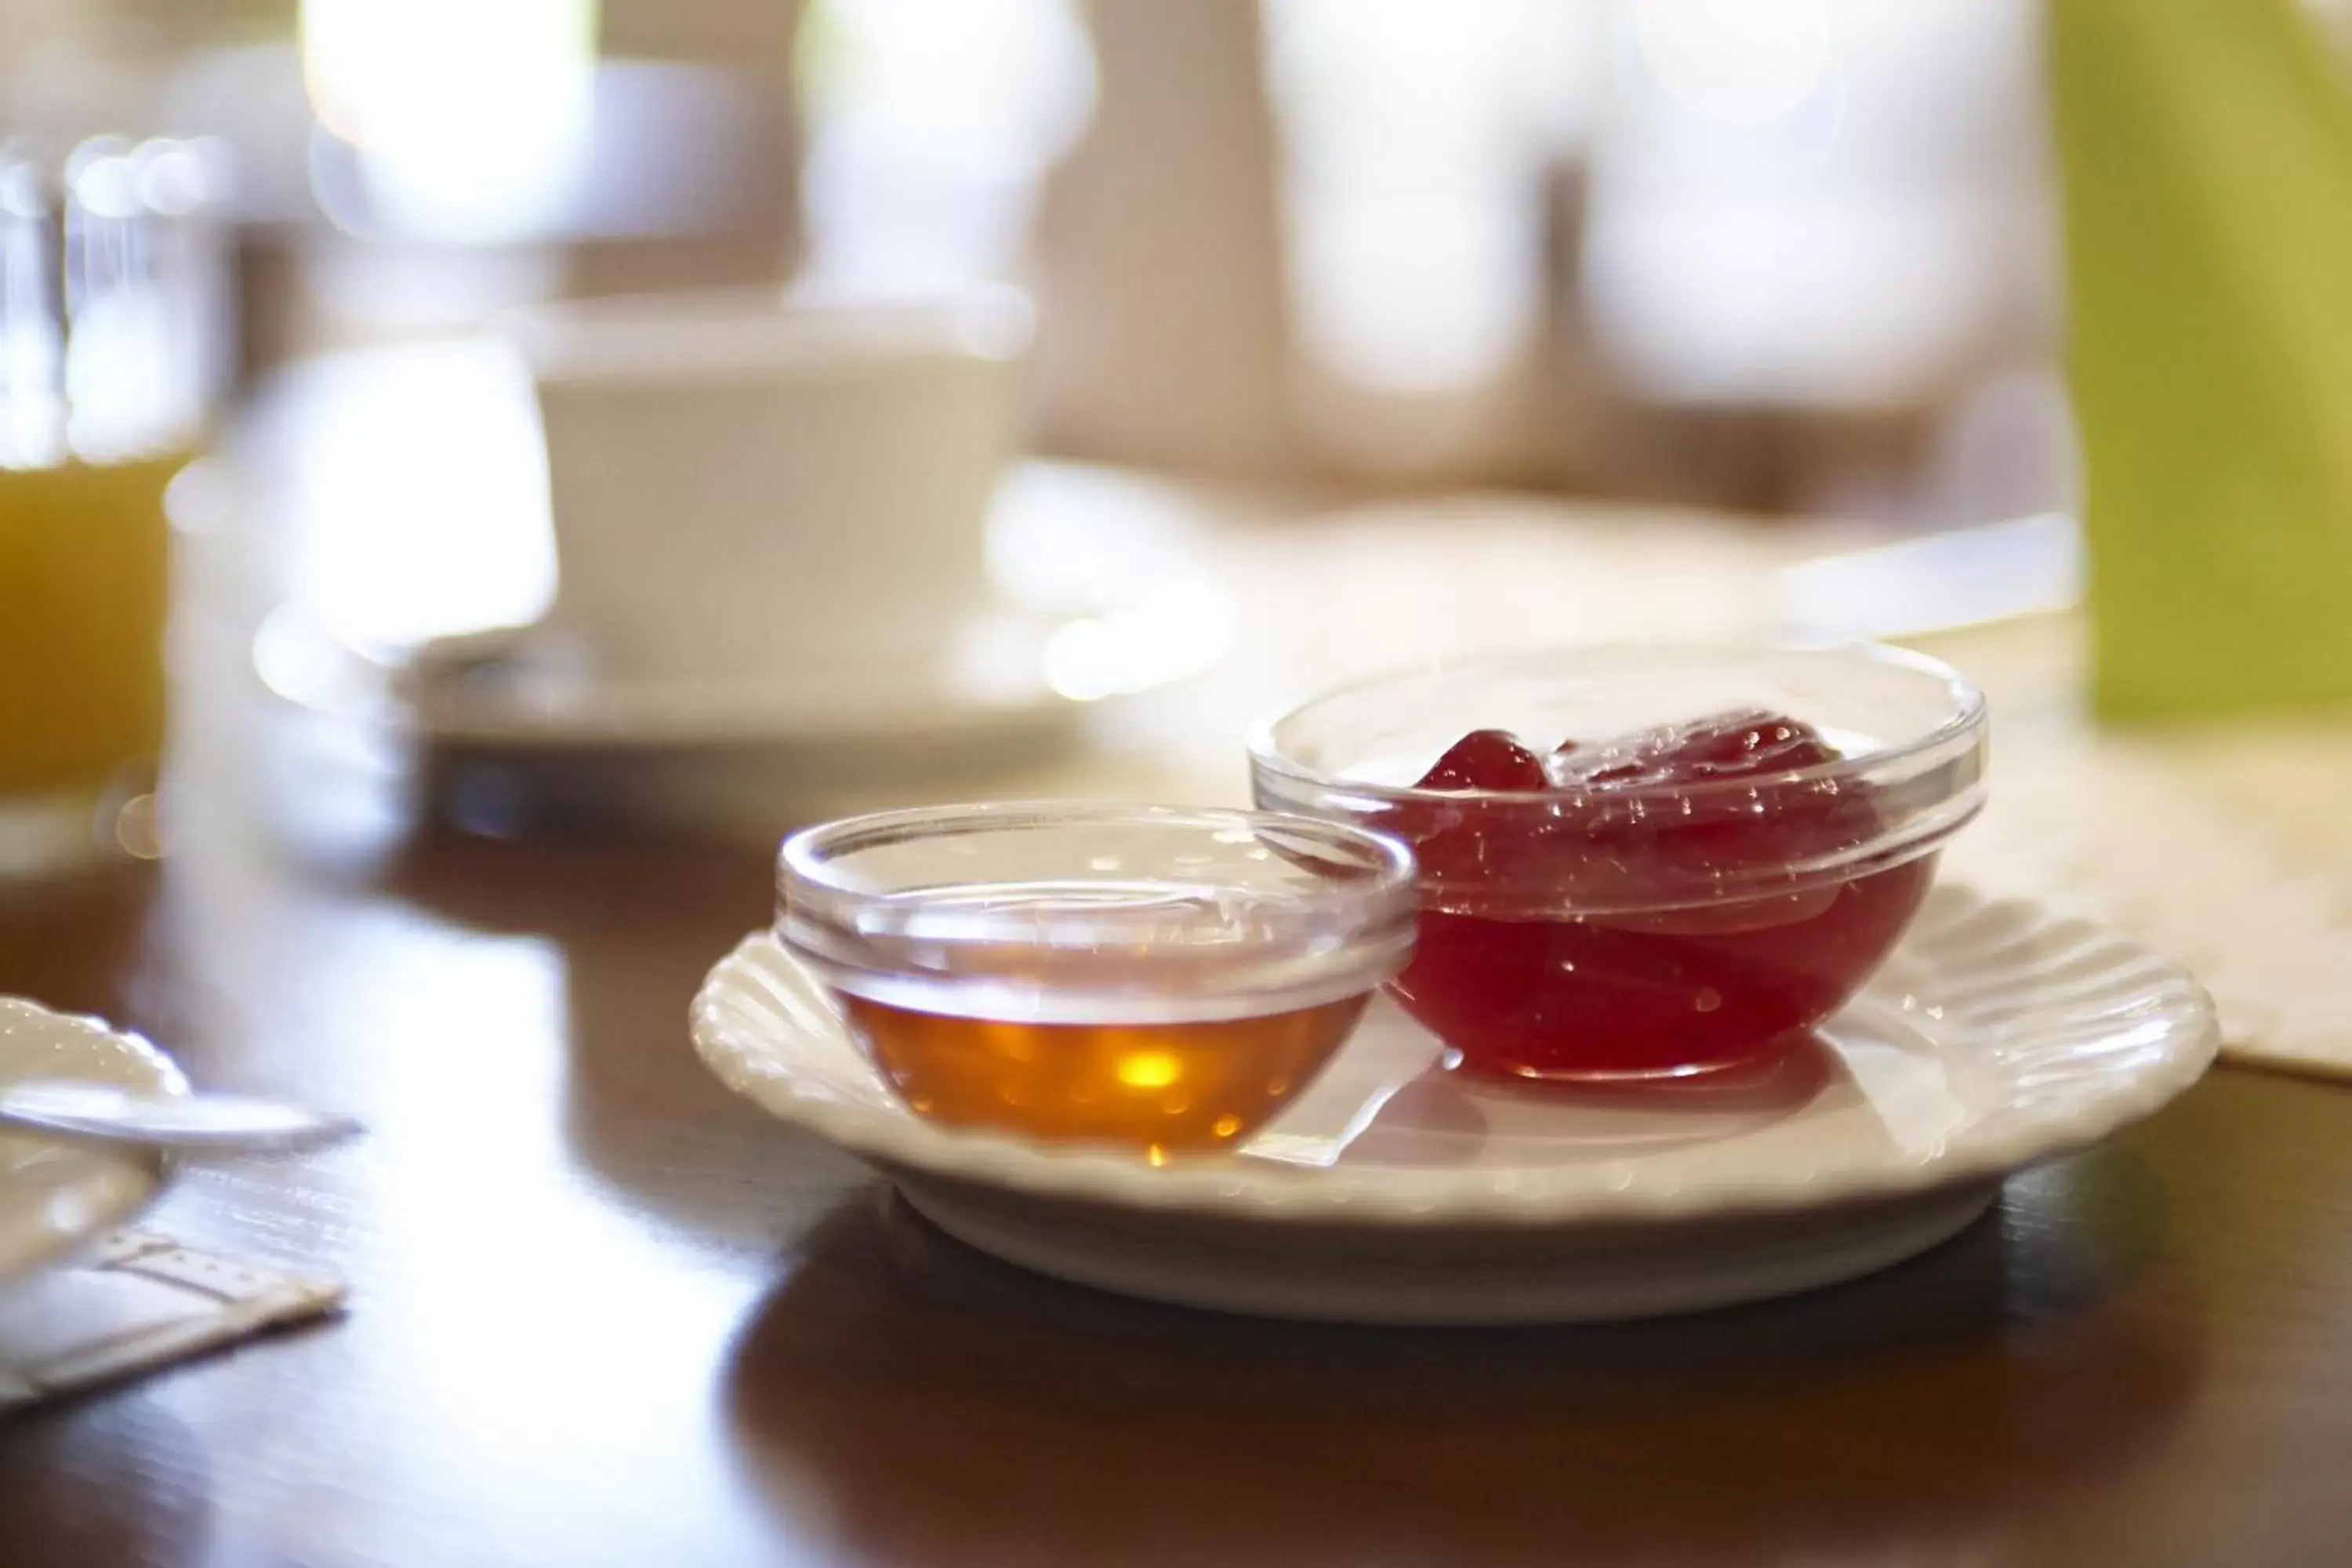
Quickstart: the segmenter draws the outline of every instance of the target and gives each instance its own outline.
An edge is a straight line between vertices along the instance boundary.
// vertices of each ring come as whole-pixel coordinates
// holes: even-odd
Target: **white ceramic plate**
[[[1131,1153],[937,1128],[904,1110],[866,1060],[825,994],[765,933],[752,935],[712,972],[692,1008],[695,1043],[718,1077],[773,1112],[875,1162],[944,1229],[1016,1262],[1096,1286],[1199,1305],[1280,1315],[1371,1321],[1539,1321],[1623,1316],[1716,1305],[1823,1284],[1895,1261],[1951,1235],[1988,1206],[2008,1173],[2086,1146],[2164,1105],[2203,1074],[2219,1043],[2210,1001],[2184,969],[2100,928],[1949,885],[1936,889],[1906,942],[1859,999],[1822,1031],[1822,1049],[1760,1082],[1662,1097],[1591,1099],[1492,1084],[1433,1070],[1437,1044],[1394,1009],[1381,1005],[1315,1085],[1239,1152],[1154,1169]]]
[[[64,1258],[134,1218],[161,1194],[170,1170],[160,1155],[12,1133],[0,1133],[0,1281],[10,1280]],[[95,1018],[58,1014],[28,1000],[0,995],[0,1085],[38,1078],[110,1083],[154,1092],[185,1094],[188,1085],[171,1060],[142,1038],[115,1030]]]

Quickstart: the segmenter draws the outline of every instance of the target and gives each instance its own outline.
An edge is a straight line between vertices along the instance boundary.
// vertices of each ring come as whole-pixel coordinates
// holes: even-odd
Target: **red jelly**
[[[1885,958],[1920,904],[1932,878],[1933,855],[1879,855],[1886,819],[1875,787],[1835,765],[1839,753],[1809,725],[1763,710],[1736,710],[1608,740],[1572,739],[1545,758],[1499,730],[1465,734],[1418,781],[1417,789],[1463,795],[1459,803],[1423,795],[1391,808],[1387,825],[1415,844],[1423,897],[1414,958],[1392,984],[1401,1002],[1476,1070],[1536,1079],[1581,1079],[1685,1076],[1751,1063],[1780,1051],[1843,1003]]]

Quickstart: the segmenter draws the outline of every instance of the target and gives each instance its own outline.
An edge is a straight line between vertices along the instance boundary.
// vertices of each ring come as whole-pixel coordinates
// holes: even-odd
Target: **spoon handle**
[[[81,1139],[142,1144],[187,1154],[261,1154],[299,1152],[342,1142],[362,1130],[357,1120],[270,1100],[234,1094],[156,1095],[100,1084],[44,1080],[22,1082],[0,1090],[0,1126]]]

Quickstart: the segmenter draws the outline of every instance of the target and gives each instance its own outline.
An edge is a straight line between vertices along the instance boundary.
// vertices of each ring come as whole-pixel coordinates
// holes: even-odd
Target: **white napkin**
[[[1982,821],[1958,837],[1947,862],[1949,872],[1991,893],[2029,897],[2115,927],[2187,964],[2213,994],[2221,1018],[2225,1060],[2335,1077],[2352,1077],[2352,868],[2345,848],[2352,834],[2296,833],[2294,824],[2341,818],[2341,781],[2348,748],[2336,742],[2328,769],[2254,766],[2249,800],[2231,800],[2181,747],[2082,737],[2015,746],[1997,761],[1990,804]],[[2241,733],[2228,742],[2240,752],[2260,752],[2258,738]],[[2298,805],[2297,779],[2319,801]]]
[[[197,1253],[161,1236],[133,1231],[118,1234],[82,1261],[33,1277],[0,1292],[0,1412],[176,1363],[275,1328],[318,1317],[339,1309],[345,1292],[339,1283],[278,1273]]]

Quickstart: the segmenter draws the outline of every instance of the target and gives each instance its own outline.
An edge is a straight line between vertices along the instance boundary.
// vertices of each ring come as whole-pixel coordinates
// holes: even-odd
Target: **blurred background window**
[[[915,292],[1011,274],[1021,265],[1038,190],[1047,170],[1081,132],[1093,108],[1093,60],[1082,24],[1069,0],[963,0],[947,7],[921,0],[817,0],[800,26],[795,75],[809,133],[803,183],[810,280],[861,292]]]
[[[1287,281],[1306,353],[1330,374],[1370,387],[1412,394],[1472,389],[1501,377],[1525,353],[1545,316],[1541,226],[1547,180],[1557,162],[1589,137],[1597,115],[1603,14],[1598,7],[1523,0],[1473,0],[1444,6],[1406,0],[1267,0],[1265,15],[1273,88],[1283,133]]]
[[[299,17],[304,79],[321,127],[357,151],[367,194],[390,226],[418,237],[458,243],[508,240],[545,228],[581,174],[592,103],[598,9],[595,0],[300,0]]]
[[[2071,444],[2055,373],[2055,275],[2036,0],[17,0],[6,9],[0,123],[18,130],[102,100],[109,130],[215,133],[236,147],[247,370],[329,346],[460,327],[538,298],[761,283],[893,295],[1010,278],[1039,297],[1039,442],[1070,455],[1370,489],[1475,483],[1945,522],[2063,508],[2072,497]]]
[[[2015,304],[2019,216],[2037,202],[2034,127],[2042,113],[2032,67],[2031,10],[2013,0],[1638,0],[1620,11],[1616,109],[1598,146],[1586,272],[1603,344],[1636,383],[1664,399],[1870,407],[1927,396],[2001,328],[2001,309]]]

